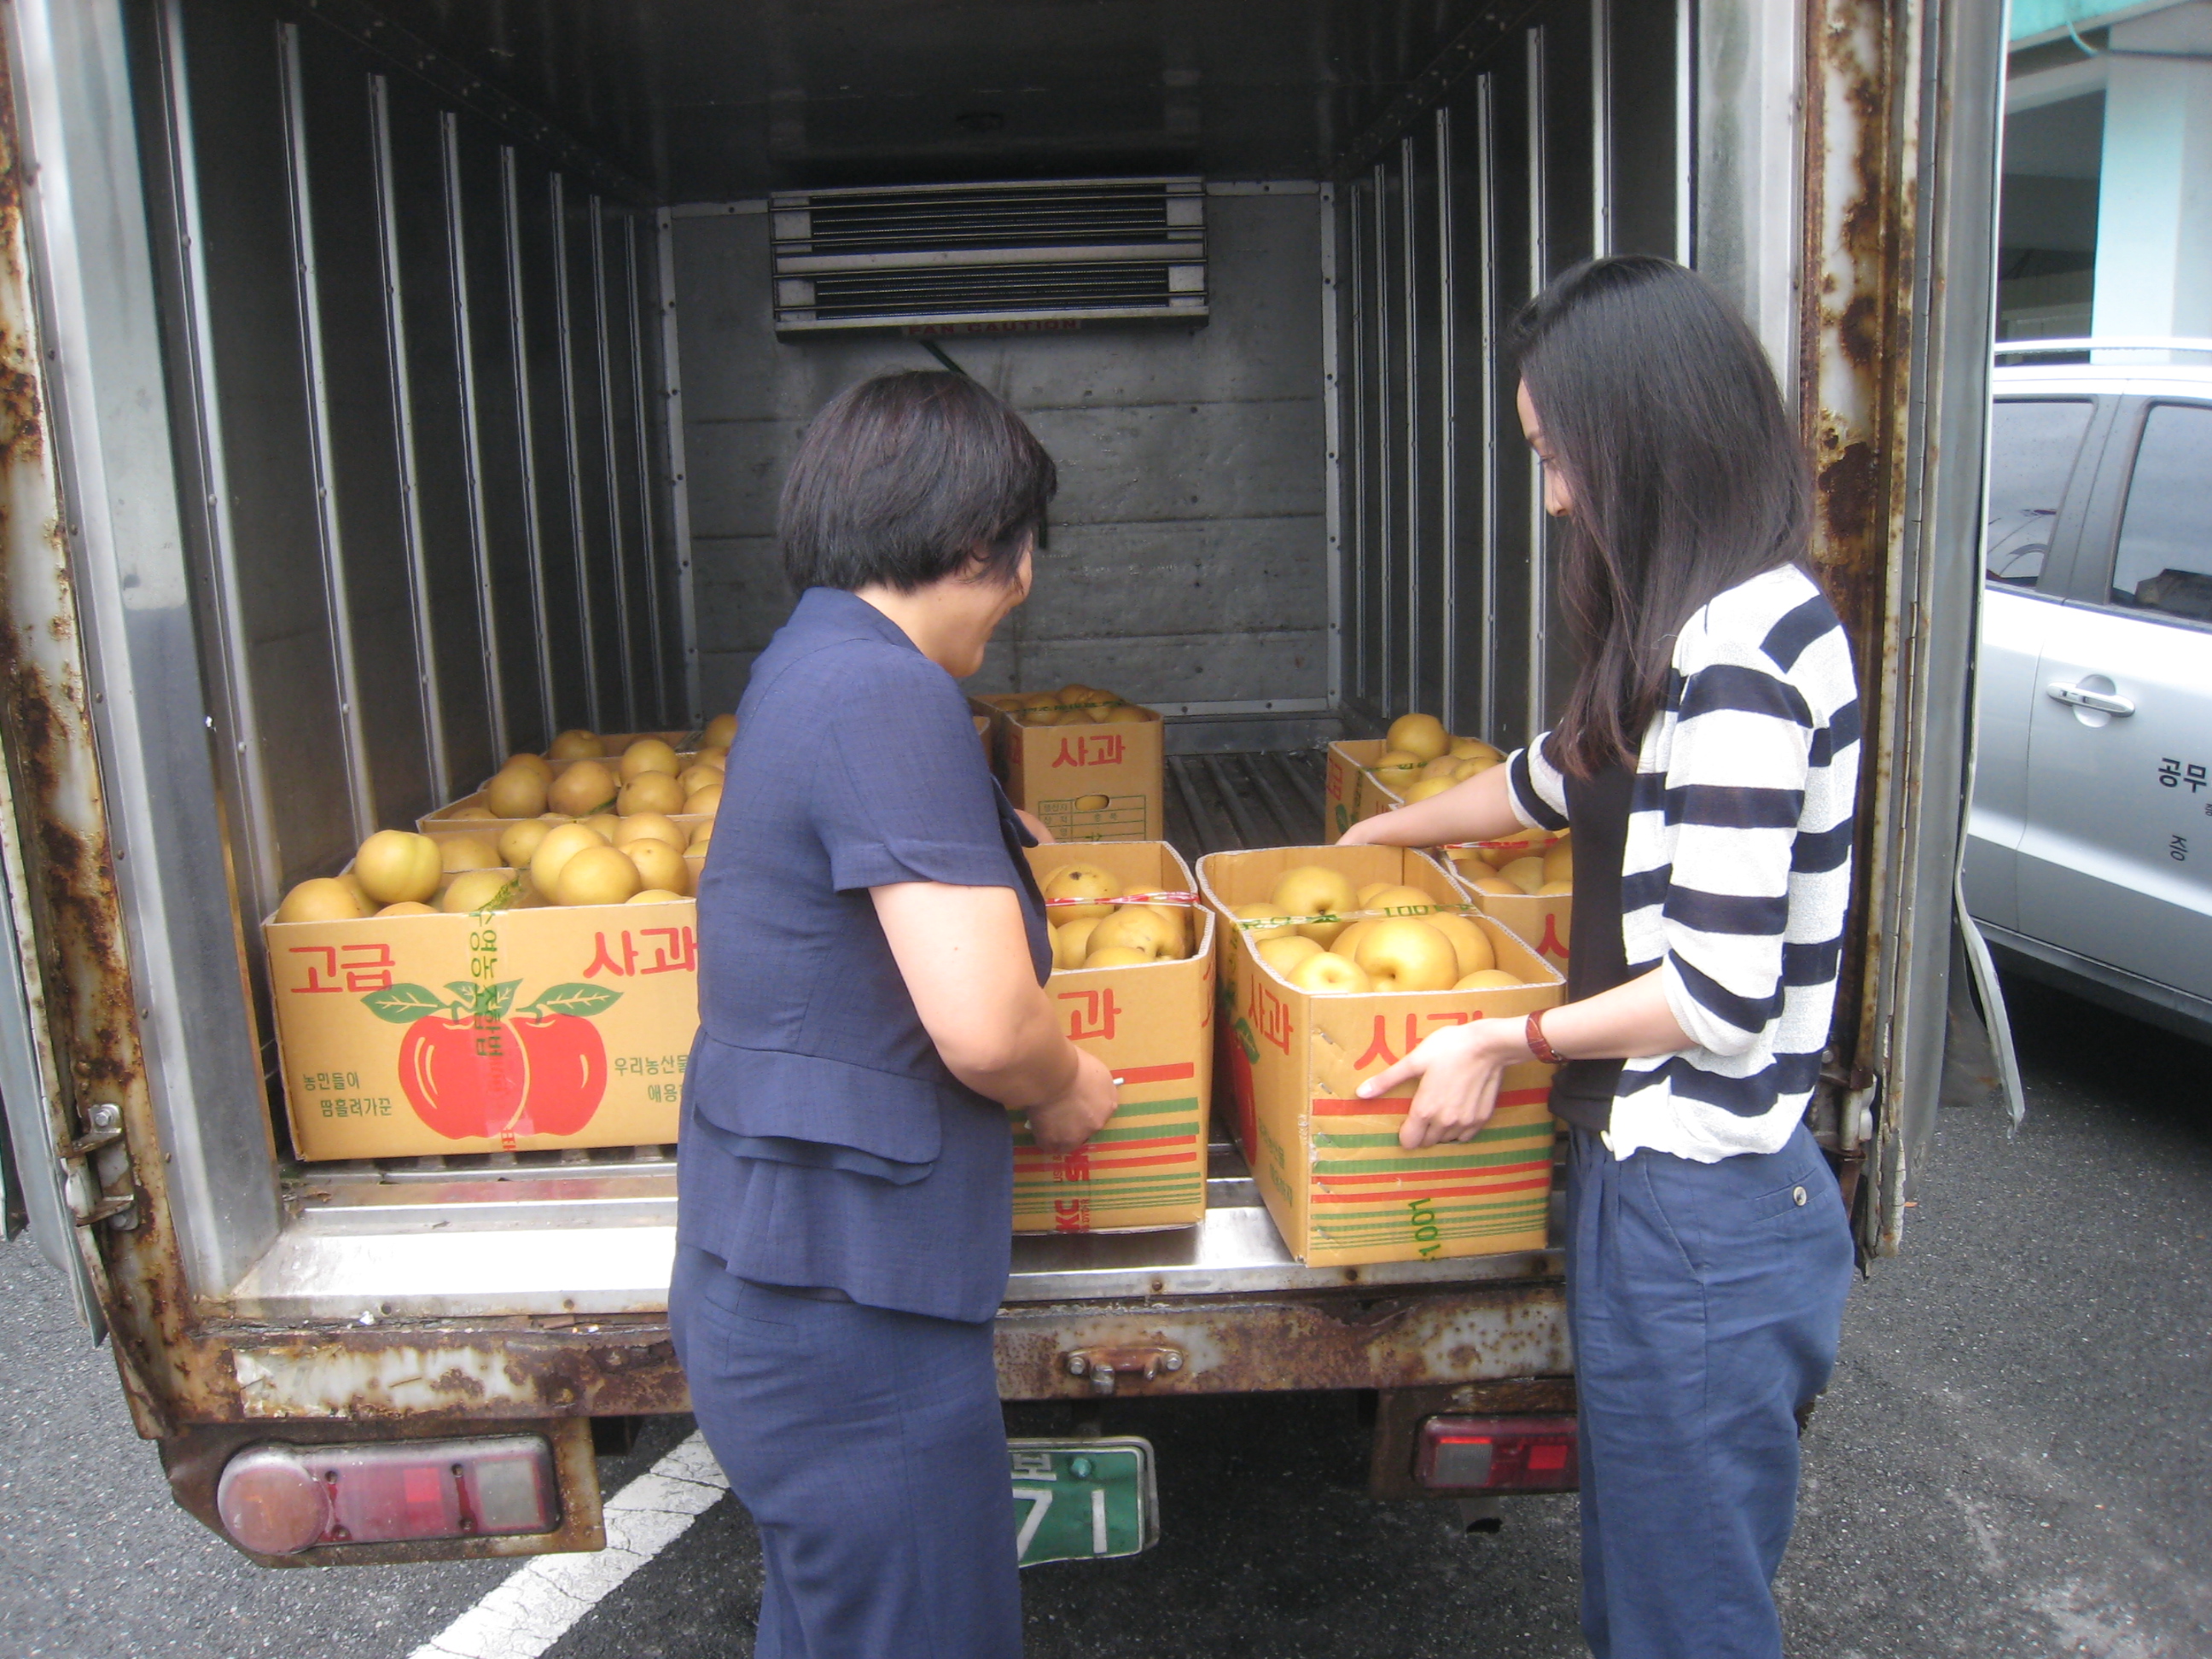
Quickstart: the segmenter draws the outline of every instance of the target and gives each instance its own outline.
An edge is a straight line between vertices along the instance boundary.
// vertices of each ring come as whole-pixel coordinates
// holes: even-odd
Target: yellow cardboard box
[[[970,705],[991,721],[990,744],[995,767],[1013,804],[1037,816],[1060,842],[1158,842],[1164,838],[1164,724],[1157,712],[1139,708],[1138,720],[1042,726],[1019,721],[1006,706],[1007,698],[976,697]]]
[[[1389,745],[1380,738],[1331,743],[1327,755],[1325,840],[1333,846],[1350,824],[1403,805],[1402,795],[1369,770]],[[1462,882],[1464,896],[1532,945],[1563,974],[1570,957],[1572,895],[1509,896],[1482,893]],[[1523,845],[1537,852],[1557,838],[1547,832],[1534,831],[1484,844],[1486,848],[1506,854]],[[1450,861],[1448,867],[1456,874],[1474,859],[1474,854],[1462,849],[1443,849]]]
[[[1016,1131],[1014,1224],[1016,1233],[1129,1231],[1194,1225],[1204,1217],[1212,1073],[1215,944],[1213,913],[1201,905],[1190,912],[1193,954],[1184,960],[1054,973],[1047,988],[1070,1038],[1102,1058],[1121,1080],[1117,1113],[1085,1147],[1062,1156],[1038,1151],[1024,1127]],[[1195,892],[1190,868],[1165,842],[1042,846],[1027,854],[1040,882],[1070,863],[1094,864],[1118,878],[1126,891]]]
[[[1494,918],[1529,943],[1562,975],[1565,974],[1571,954],[1573,898],[1571,893],[1553,895],[1492,894],[1475,889],[1465,877],[1475,866],[1476,853],[1471,849],[1446,848],[1455,884],[1483,914]],[[1532,831],[1524,836],[1480,844],[1482,850],[1503,860],[1522,855],[1522,848],[1537,853],[1559,838],[1545,831]]]
[[[1324,786],[1325,817],[1322,836],[1326,844],[1334,845],[1350,825],[1386,808],[1376,801],[1370,768],[1388,749],[1387,740],[1378,739],[1340,740],[1328,745]]]
[[[1553,1172],[1548,1067],[1530,1062],[1507,1069],[1497,1112],[1475,1140],[1406,1152],[1396,1141],[1413,1091],[1367,1102],[1356,1097],[1357,1085],[1395,1062],[1432,1030],[1484,1018],[1517,1018],[1559,1004],[1565,991],[1559,975],[1513,933],[1486,915],[1472,918],[1492,939],[1499,966],[1525,980],[1523,987],[1480,991],[1324,995],[1301,991],[1261,961],[1249,939],[1227,919],[1231,906],[1267,901],[1282,874],[1306,864],[1339,868],[1357,885],[1389,880],[1457,905],[1464,899],[1437,862],[1409,848],[1352,847],[1268,849],[1208,855],[1198,864],[1201,891],[1223,916],[1219,951],[1227,1098],[1262,1196],[1290,1249],[1309,1265],[1341,1265],[1506,1253],[1545,1246]]]
[[[480,913],[262,925],[288,1111],[297,1154],[308,1160],[673,1143],[684,1073],[697,1023],[696,906],[690,899],[650,905],[555,907],[525,897],[513,908]]]

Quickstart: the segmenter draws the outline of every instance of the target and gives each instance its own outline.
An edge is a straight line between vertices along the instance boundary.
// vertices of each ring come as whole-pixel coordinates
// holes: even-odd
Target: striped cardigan
[[[1641,742],[1624,850],[1621,907],[1626,959],[1638,973],[1659,964],[1668,1005],[1694,1046],[1670,1054],[1624,1062],[1607,1140],[1617,1158],[1646,1147],[1700,1162],[1780,1149],[1802,1116],[1818,1075],[1832,1018],[1850,877],[1861,715],[1848,641],[1825,595],[1794,566],[1765,573],[1720,594],[1692,616],[1677,638],[1664,705]],[[1510,757],[1511,804],[1524,824],[1557,830],[1566,826],[1565,781],[1546,757],[1543,738]]]

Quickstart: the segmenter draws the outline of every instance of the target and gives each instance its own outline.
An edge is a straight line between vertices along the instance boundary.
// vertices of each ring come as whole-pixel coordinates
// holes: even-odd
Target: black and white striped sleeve
[[[1524,827],[1556,831],[1568,828],[1565,780],[1545,757],[1549,733],[1541,733],[1525,748],[1516,751],[1507,760],[1509,805]]]
[[[1661,784],[1674,852],[1664,903],[1662,986],[1678,1024],[1698,1047],[1723,1056],[1746,1054],[1766,1034],[1782,1011],[1793,859],[1818,721],[1804,696],[1754,640],[1708,633],[1687,655],[1692,666],[1670,684],[1671,742],[1664,774],[1639,782]]]

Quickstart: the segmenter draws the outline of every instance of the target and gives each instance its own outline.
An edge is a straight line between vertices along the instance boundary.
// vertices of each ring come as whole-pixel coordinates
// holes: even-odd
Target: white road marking
[[[537,1659],[608,1595],[684,1532],[727,1492],[726,1480],[700,1434],[695,1432],[605,1504],[605,1550],[534,1557],[435,1637],[416,1649],[410,1659]]]

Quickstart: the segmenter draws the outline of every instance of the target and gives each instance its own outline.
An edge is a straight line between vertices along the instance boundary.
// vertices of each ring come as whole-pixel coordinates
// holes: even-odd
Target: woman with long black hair
[[[1520,418],[1543,467],[1546,509],[1565,521],[1560,599],[1583,655],[1577,681],[1553,728],[1499,766],[1433,798],[1352,826],[1343,841],[1416,847],[1493,838],[1524,827],[1573,830],[1577,905],[1565,1003],[1526,1021],[1486,1020],[1438,1033],[1359,1091],[1372,1097],[1419,1080],[1401,1139],[1408,1148],[1472,1138],[1492,1114],[1503,1068],[1533,1058],[1556,1064],[1553,1110],[1571,1127],[1565,1267],[1579,1397],[1583,1632],[1598,1659],[1779,1659],[1781,1632],[1770,1585],[1794,1523],[1800,1413],[1826,1384],[1854,1255],[1838,1187],[1802,1120],[1829,1035],[1850,886],[1860,716],[1849,645],[1833,611],[1808,573],[1809,485],[1805,459],[1764,355],[1743,322],[1692,272],[1662,258],[1626,256],[1577,265],[1533,301],[1519,322]]]

